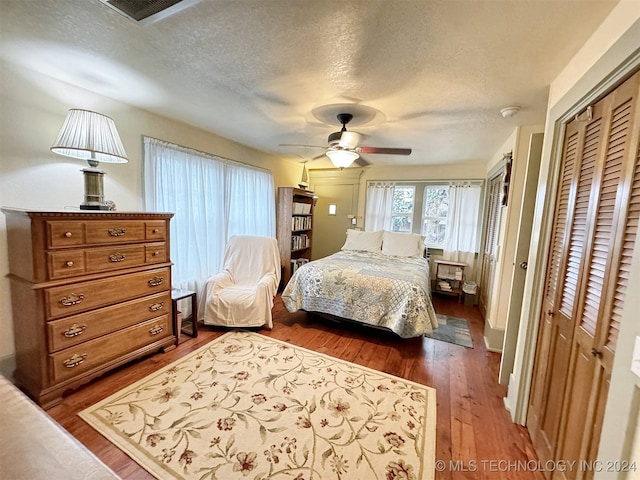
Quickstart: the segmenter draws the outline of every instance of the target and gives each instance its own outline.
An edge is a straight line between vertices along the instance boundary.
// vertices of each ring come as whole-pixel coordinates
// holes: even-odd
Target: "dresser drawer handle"
[[[149,332],[152,335],[157,335],[163,331],[164,329],[165,328],[161,325],[156,325],[150,329]]]
[[[163,302],[160,302],[150,305],[149,309],[154,312],[159,310],[163,308],[164,304]]]
[[[84,332],[87,327],[86,324],[78,325],[74,323],[70,328],[66,330],[63,334],[66,338],[72,338],[80,335]]]
[[[158,251],[154,251],[152,255],[155,256],[161,255],[160,254],[160,252]]]
[[[158,228],[154,228],[152,231],[153,234],[155,234],[159,233],[159,229]]]
[[[121,262],[125,260],[126,256],[123,254],[119,252],[117,252],[117,253],[109,255],[109,258],[111,262]]]
[[[112,228],[114,229],[109,229],[108,232],[110,236],[117,237],[124,236],[126,232],[125,231],[123,228]]]
[[[84,298],[84,294],[79,294],[71,293],[71,294],[67,296],[60,299],[58,302],[64,306],[71,306],[79,304]]]
[[[66,232],[65,232],[64,236],[68,238],[72,237],[72,232],[68,231]]]
[[[67,261],[65,265],[68,267],[70,267],[74,266],[74,262],[72,261]]]
[[[153,287],[161,285],[163,282],[163,278],[161,277],[155,276],[150,280],[148,282],[149,286]]]
[[[87,354],[77,355],[79,354],[74,354],[74,355],[67,359],[63,361],[63,365],[67,367],[68,368],[73,368],[79,365],[84,362],[84,361],[87,357]]]

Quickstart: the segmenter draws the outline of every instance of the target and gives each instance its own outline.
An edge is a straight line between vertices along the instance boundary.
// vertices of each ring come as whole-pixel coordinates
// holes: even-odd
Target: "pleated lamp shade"
[[[110,163],[127,163],[128,159],[114,122],[110,117],[91,111],[80,109],[70,109],[56,140],[51,148],[54,153],[70,157],[86,160],[90,168],[83,168],[85,190],[84,201],[80,206],[81,209],[90,210],[108,210],[115,202],[105,202],[103,180],[104,172],[98,168],[99,162]]]
[[[126,153],[117,131],[114,121],[110,117],[94,112],[81,109],[70,109],[64,123],[51,149],[55,153],[71,157],[87,160],[91,164],[95,162],[116,163],[127,163],[128,161]]]

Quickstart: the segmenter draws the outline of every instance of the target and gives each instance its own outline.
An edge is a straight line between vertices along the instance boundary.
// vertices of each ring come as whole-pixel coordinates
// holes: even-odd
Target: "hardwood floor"
[[[433,387],[437,393],[437,423],[436,458],[445,467],[435,475],[437,480],[484,479],[544,480],[543,473],[532,471],[537,461],[527,429],[512,423],[502,401],[507,389],[497,384],[500,356],[485,349],[483,339],[484,324],[476,307],[466,307],[447,297],[433,296],[437,313],[464,318],[469,321],[474,348],[467,348],[427,338],[403,339],[390,334],[349,324],[337,324],[299,312],[291,314],[284,308],[278,295],[274,309],[274,330],[258,330],[262,334]],[[78,412],[223,334],[225,330],[202,327],[196,340],[182,335],[179,347],[170,352],[153,355],[116,370],[65,396],[62,403],[48,410],[49,414],[124,479],[144,480],[154,478],[79,418]]]

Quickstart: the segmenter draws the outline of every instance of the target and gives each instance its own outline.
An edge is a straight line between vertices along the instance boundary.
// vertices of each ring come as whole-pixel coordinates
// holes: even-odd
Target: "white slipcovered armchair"
[[[222,271],[207,280],[201,297],[204,301],[204,324],[234,327],[253,327],[266,325],[269,329],[273,327],[271,311],[280,280],[281,265],[276,238],[256,236],[232,236],[226,245]]]

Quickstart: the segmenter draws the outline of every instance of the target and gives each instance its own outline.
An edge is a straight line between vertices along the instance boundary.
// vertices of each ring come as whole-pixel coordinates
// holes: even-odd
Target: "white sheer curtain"
[[[364,225],[366,231],[391,230],[393,198],[395,186],[394,182],[369,182],[367,186],[365,220]]]
[[[467,279],[475,279],[475,257],[477,248],[478,222],[481,194],[481,186],[465,183],[452,183],[449,188],[449,206],[447,222],[447,232],[445,240],[443,258],[447,260],[467,263],[468,267],[464,270]]]
[[[233,164],[228,164],[226,174],[226,206],[225,210],[228,214],[227,227],[227,239],[233,235],[257,235],[271,237],[275,237],[275,196],[272,176],[270,172],[248,168],[244,166]]]
[[[272,173],[144,136],[144,160],[145,206],[148,211],[174,212],[174,216],[170,222],[171,236],[172,283],[174,288],[184,288],[200,292],[206,279],[220,270],[227,239],[234,234],[249,234],[275,237],[275,195]]]

